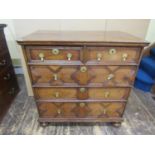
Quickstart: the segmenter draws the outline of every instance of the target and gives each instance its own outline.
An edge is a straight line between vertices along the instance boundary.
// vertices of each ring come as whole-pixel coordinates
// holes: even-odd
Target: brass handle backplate
[[[126,61],[128,56],[128,54],[127,53],[123,53],[122,58],[123,61]]]
[[[59,92],[55,92],[54,96],[57,98],[61,95],[60,94]]]
[[[68,53],[67,55],[67,59],[70,61],[72,57],[72,53]]]
[[[86,88],[80,88],[80,92],[83,93],[86,91]]]
[[[109,74],[107,80],[110,80],[114,78],[114,74]]]
[[[105,92],[105,98],[108,98],[110,96],[110,92]]]
[[[59,108],[57,111],[58,114],[61,114],[61,110]]]
[[[58,75],[57,74],[53,74],[53,77],[55,81],[58,80]]]
[[[44,61],[44,56],[45,58],[44,53],[39,53],[39,57],[41,61]]]
[[[102,57],[102,54],[101,53],[97,53],[97,61],[101,61]]]
[[[80,68],[81,73],[82,72],[86,72],[87,71],[87,67],[83,66]]]
[[[104,116],[105,115],[106,115],[107,112],[105,108],[103,111]]]
[[[110,55],[112,55],[116,54],[116,49],[110,49],[109,52]]]
[[[85,105],[85,103],[80,103],[80,107],[84,107]]]
[[[57,55],[60,53],[59,49],[52,49],[52,54]]]

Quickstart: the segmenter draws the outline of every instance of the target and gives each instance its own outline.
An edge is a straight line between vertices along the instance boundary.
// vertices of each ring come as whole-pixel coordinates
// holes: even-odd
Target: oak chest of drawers
[[[120,32],[54,32],[40,31],[26,37],[17,42],[22,45],[22,47],[33,89],[34,95],[37,105],[39,116],[39,121],[44,124],[50,122],[113,122],[116,126],[124,119],[122,118],[129,95],[134,82],[135,77],[142,54],[142,50],[148,43],[131,35]]]
[[[4,24],[0,24],[0,122],[1,122],[3,117],[7,111],[9,107],[10,106],[12,101],[16,95],[18,93],[19,89],[17,81],[14,70],[12,64],[12,63],[9,52],[6,41],[4,33],[4,28],[7,26]]]

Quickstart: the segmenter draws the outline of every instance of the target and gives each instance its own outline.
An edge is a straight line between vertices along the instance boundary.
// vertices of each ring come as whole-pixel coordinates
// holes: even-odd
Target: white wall
[[[14,27],[13,20],[11,19],[0,19],[0,23],[8,24],[7,25],[7,26],[4,30],[7,41],[8,47],[12,58],[18,58],[20,57],[18,48],[15,40],[16,36],[15,30]]]
[[[11,55],[12,58],[20,58],[20,54],[15,40],[31,33],[38,30],[54,30],[61,31],[65,30],[72,31],[76,31],[80,30],[87,31],[106,31],[104,30],[110,31],[114,30],[115,31],[120,31],[127,32],[136,36],[143,38],[145,38],[149,24],[149,20],[148,19],[142,20],[126,19],[128,20],[114,19],[106,19],[108,20],[102,19],[91,19],[87,20],[81,19],[38,19],[6,19],[4,20],[0,19],[0,23],[5,23],[9,26],[5,29],[8,45]],[[149,29],[151,29],[151,34],[152,32],[153,26]]]
[[[122,31],[127,32],[139,37],[144,38],[146,34],[149,23],[149,21],[148,19],[140,20],[142,19],[137,20],[131,19],[124,20],[118,19],[106,19],[108,20],[102,19],[91,19],[87,20],[81,19],[56,19],[52,20],[36,19],[37,20],[29,19],[25,20],[17,19],[18,20],[13,20],[14,25],[17,37],[22,37],[26,35],[35,31],[43,29],[46,30],[56,30],[61,31],[65,30],[74,31],[78,30],[91,31],[89,30],[96,31],[106,31],[104,30],[112,31],[110,30]]]
[[[151,20],[149,25],[146,37],[146,40],[150,41],[151,43],[155,43],[155,19],[154,19],[152,20]]]

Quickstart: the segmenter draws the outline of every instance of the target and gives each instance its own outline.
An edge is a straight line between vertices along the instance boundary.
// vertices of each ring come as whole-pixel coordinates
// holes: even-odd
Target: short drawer
[[[55,47],[51,46],[47,47],[48,46],[43,46],[39,47],[35,46],[36,47],[28,47],[26,48],[26,52],[28,59],[29,62],[33,61],[38,62],[43,62],[51,60],[61,60],[72,61],[76,61],[80,60],[80,56],[81,48],[79,47]]]
[[[81,87],[79,88],[34,88],[35,98],[38,100],[50,100],[54,99],[58,100],[62,99],[74,99],[72,100],[80,99],[82,100],[87,99],[91,99],[108,100],[123,100],[127,99],[127,98],[129,94],[130,88],[93,88]]]
[[[138,63],[140,56],[141,52],[141,48],[127,47],[88,47],[87,50],[87,55],[86,60],[89,61],[93,61],[109,63]]]
[[[117,118],[122,116],[124,110],[125,104],[126,103],[118,102],[101,102],[93,103],[95,102],[90,102],[88,103],[38,103],[39,114],[41,118]]]
[[[81,85],[95,84],[99,84],[103,86],[125,86],[132,85],[135,77],[136,71],[137,66],[30,66],[30,70],[33,84],[37,84],[56,85],[63,85],[67,83],[69,83]]]

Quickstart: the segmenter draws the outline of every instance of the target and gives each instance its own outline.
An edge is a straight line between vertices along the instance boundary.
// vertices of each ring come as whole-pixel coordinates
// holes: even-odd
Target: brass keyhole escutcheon
[[[52,54],[57,55],[60,53],[59,49],[53,49],[52,52]]]
[[[116,54],[116,49],[110,49],[109,52],[110,55],[112,55]]]
[[[102,54],[101,53],[97,53],[97,61],[101,61],[102,57]]]
[[[82,72],[86,72],[87,71],[87,67],[83,66],[80,68],[81,73]]]
[[[67,59],[70,61],[72,57],[72,53],[68,53],[67,55]]]
[[[110,80],[114,78],[114,74],[109,74],[107,80]]]
[[[44,53],[39,53],[39,57],[41,61],[44,61],[44,56],[45,58]]]
[[[80,103],[80,107],[84,107],[85,105],[85,103]]]
[[[82,93],[86,92],[86,88],[80,88],[80,92]]]

